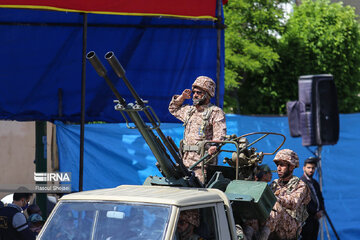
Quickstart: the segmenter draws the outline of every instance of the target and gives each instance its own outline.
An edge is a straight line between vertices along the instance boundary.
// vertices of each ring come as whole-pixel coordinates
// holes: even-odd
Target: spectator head
[[[310,178],[312,178],[315,172],[319,158],[315,157],[309,157],[309,158],[305,160],[303,168],[304,174]]]
[[[34,232],[39,233],[41,229],[44,224],[45,221],[43,219],[40,214],[35,213],[35,214],[30,215],[28,219],[28,222],[30,230]]]
[[[308,158],[304,161],[304,166],[306,166],[306,164],[314,164],[316,168],[319,160],[319,158],[317,157],[310,157]]]
[[[262,164],[264,165],[259,166],[258,172],[256,174],[255,179],[258,181],[270,182],[272,178],[272,172],[270,168],[267,164]]]
[[[36,213],[35,213],[31,215],[30,215],[28,219],[28,222],[31,223],[41,223],[45,222],[40,214]]]
[[[18,191],[13,194],[13,203],[17,205],[25,210],[27,207],[29,203],[30,199],[32,195],[32,193],[28,192],[22,192]],[[28,189],[22,188],[17,189],[20,190],[26,190]]]
[[[42,213],[40,207],[36,204],[32,204],[28,206],[27,211],[28,216],[29,216],[33,214],[37,214],[42,215]]]

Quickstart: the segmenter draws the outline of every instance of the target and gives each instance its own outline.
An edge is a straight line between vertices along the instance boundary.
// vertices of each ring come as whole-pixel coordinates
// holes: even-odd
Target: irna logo
[[[66,172],[52,173],[38,173],[34,172],[34,180],[37,182],[50,182],[54,181],[59,182],[69,182],[72,180],[70,179],[71,173]]]

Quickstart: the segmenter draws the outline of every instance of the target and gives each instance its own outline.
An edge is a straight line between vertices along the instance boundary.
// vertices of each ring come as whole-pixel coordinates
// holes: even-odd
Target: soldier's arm
[[[304,182],[300,180],[295,190],[291,192],[291,193],[284,196],[281,196],[277,197],[279,204],[286,208],[291,209],[289,210],[294,210],[298,208],[303,204],[307,204],[310,200],[310,195],[309,190],[305,183]]]
[[[168,108],[170,113],[174,116],[180,120],[184,122],[187,113],[187,109],[191,106],[183,106],[183,101],[184,103],[185,99],[190,99],[191,97],[191,90],[189,89],[185,89],[181,95],[175,95],[173,96]]]
[[[225,115],[223,111],[219,108],[219,109],[213,111],[211,122],[211,123],[213,127],[213,136],[212,140],[224,140],[226,135],[226,126]],[[208,154],[212,155],[213,154],[216,152],[217,148],[216,146],[211,146],[208,150]]]
[[[227,127],[226,126],[226,121],[224,112],[223,112],[220,108],[215,111],[214,112],[212,120],[213,130],[213,139],[211,140],[223,140],[225,139]]]

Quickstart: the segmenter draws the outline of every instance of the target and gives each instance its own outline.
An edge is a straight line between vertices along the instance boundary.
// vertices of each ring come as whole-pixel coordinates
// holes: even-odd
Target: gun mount
[[[232,176],[227,176],[233,180],[254,180],[254,176],[257,170],[257,166],[262,163],[263,157],[266,155],[274,155],[281,147],[285,143],[286,137],[282,134],[270,132],[255,132],[242,135],[238,137],[234,134],[226,137],[225,141],[204,141],[200,144],[203,157],[188,169],[192,169],[200,164],[205,164],[215,158],[222,153],[230,153],[232,157],[224,157],[223,162],[229,164],[233,172]],[[270,135],[274,135],[282,137],[283,139],[279,146],[273,151],[268,153],[264,152],[257,152],[257,149],[251,146]],[[205,154],[204,152],[208,144],[216,144],[218,149],[216,153],[212,155]],[[254,135],[262,135],[250,143],[248,137]],[[234,145],[235,150],[227,150],[224,145]]]
[[[258,166],[262,161],[264,156],[275,154],[285,142],[285,136],[281,134],[268,132],[258,132],[246,134],[238,137],[234,135],[227,136],[224,141],[204,141],[199,144],[202,158],[188,169],[183,164],[179,150],[176,145],[170,137],[164,135],[160,128],[160,121],[155,113],[146,100],[141,99],[130,83],[126,76],[125,71],[112,51],[105,54],[105,58],[113,70],[117,77],[122,79],[136,101],[133,103],[127,103],[114,86],[111,79],[108,74],[106,69],[93,50],[87,54],[87,58],[90,62],[100,77],[104,78],[117,99],[115,109],[121,113],[125,121],[128,128],[137,129],[143,137],[157,160],[157,165],[163,177],[151,176],[146,179],[143,185],[162,185],[173,186],[217,188],[225,192],[231,201],[235,202],[243,212],[241,218],[236,221],[241,222],[244,217],[249,218],[266,219],[275,203],[276,199],[265,182],[252,182],[247,180],[253,180]],[[209,172],[212,176],[205,186],[196,177],[192,169],[199,164],[205,164],[214,158],[219,156],[220,153],[230,154],[232,157],[225,157],[224,162],[230,166],[210,166]],[[273,152],[266,153],[257,151],[252,145],[270,135],[277,135],[283,137],[283,141],[279,145]],[[209,145],[217,145],[217,152],[211,156],[204,153]],[[260,134],[262,135],[258,138],[249,144],[248,136]],[[143,112],[147,119],[149,125],[145,123],[140,112]],[[236,150],[228,150],[225,145],[233,145]]]

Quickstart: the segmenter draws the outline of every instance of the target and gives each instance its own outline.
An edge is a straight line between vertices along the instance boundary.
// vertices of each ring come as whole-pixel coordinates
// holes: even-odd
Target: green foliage
[[[300,75],[329,73],[334,75],[335,82],[337,87],[340,112],[360,112],[360,101],[359,97],[360,87],[359,79],[360,75],[360,37],[359,24],[356,20],[356,15],[352,8],[343,6],[339,3],[330,4],[329,0],[303,0],[301,5],[295,8],[293,14],[284,27],[283,12],[278,3],[290,2],[286,0],[232,0],[224,7],[226,28],[225,33],[225,83],[226,93],[224,107],[226,112],[232,112],[244,114],[277,114],[286,112],[286,101],[298,100],[298,87],[297,82]]]
[[[360,91],[360,30],[354,9],[348,6],[344,7],[341,3],[336,3],[330,4],[329,0],[320,0],[314,1],[308,0],[304,0],[302,4],[296,8],[293,15],[288,21],[286,30],[280,41],[278,54],[279,53],[281,60],[279,75],[288,77],[283,82],[292,81],[288,78],[295,79],[301,75],[329,73],[333,75],[337,88],[338,93],[339,111],[344,113],[360,111],[360,99],[358,95]]]
[[[226,93],[224,107],[226,112],[232,112],[245,114],[263,112],[268,107],[261,104],[262,98],[259,94],[268,93],[268,90],[272,91],[273,85],[266,76],[274,67],[276,63],[279,62],[279,56],[276,51],[277,45],[277,36],[283,32],[283,27],[280,20],[283,19],[283,10],[278,4],[289,2],[289,0],[263,0],[259,1],[251,0],[232,0],[224,7],[225,23],[228,27],[225,31],[225,83]],[[276,94],[274,91],[271,95]]]

